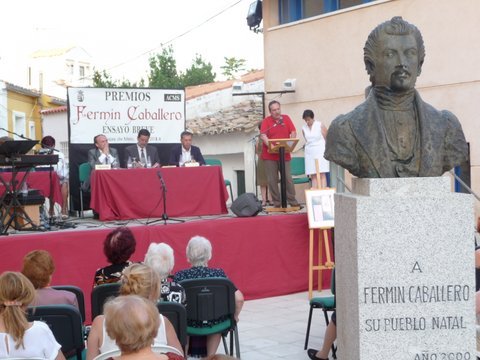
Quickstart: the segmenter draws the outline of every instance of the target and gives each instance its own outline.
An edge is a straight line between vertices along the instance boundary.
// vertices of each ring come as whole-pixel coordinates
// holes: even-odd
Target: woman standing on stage
[[[324,158],[325,146],[325,140],[327,133],[327,128],[318,121],[314,121],[314,114],[312,110],[305,110],[302,117],[305,121],[305,124],[302,128],[303,135],[306,141],[304,150],[305,166],[305,173],[310,177],[312,184],[312,188],[319,188],[317,187],[326,188],[327,186],[327,182],[326,175],[329,171],[329,162]],[[317,158],[319,163],[320,178],[321,184],[317,184],[315,162]]]

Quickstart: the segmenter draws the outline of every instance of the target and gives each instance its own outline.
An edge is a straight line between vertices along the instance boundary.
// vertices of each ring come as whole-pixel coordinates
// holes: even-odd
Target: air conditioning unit
[[[286,79],[283,83],[283,90],[295,90],[296,79]]]
[[[241,92],[242,92],[244,87],[244,83],[242,82],[234,82],[232,86],[232,92],[236,93]]]

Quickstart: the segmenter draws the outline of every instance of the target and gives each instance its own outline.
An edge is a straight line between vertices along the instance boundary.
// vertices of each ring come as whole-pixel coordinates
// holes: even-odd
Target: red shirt
[[[288,115],[281,114],[281,119],[283,119],[283,124],[276,121],[270,116],[266,117],[262,122],[261,129],[260,128],[261,133],[266,135],[269,139],[281,139],[290,138],[290,134],[297,131],[292,121]],[[262,148],[262,152],[261,156],[263,160],[270,160],[279,161],[279,153],[269,153],[267,146],[263,142]],[[290,153],[285,153],[285,160],[288,161],[291,159]]]

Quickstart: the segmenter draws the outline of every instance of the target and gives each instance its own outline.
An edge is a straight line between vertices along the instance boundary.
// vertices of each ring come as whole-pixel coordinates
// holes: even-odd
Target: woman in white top
[[[156,303],[160,296],[160,288],[161,280],[158,274],[148,266],[140,263],[135,263],[126,268],[123,272],[121,282],[120,295],[137,295]],[[91,360],[100,354],[110,350],[119,349],[115,341],[108,336],[105,329],[105,315],[99,315],[93,321],[87,342],[87,360]],[[178,339],[173,326],[168,319],[159,314],[160,318],[158,332],[154,340],[153,345],[169,345],[174,347],[183,352],[181,345]]]
[[[35,299],[35,290],[32,284],[23,274],[16,272],[4,272],[0,277],[0,359],[20,357],[27,358],[39,358],[53,360],[65,360],[65,358],[60,350],[61,346],[56,340],[49,327],[45,323],[36,321],[32,322],[28,322],[25,313],[26,308]]]
[[[312,110],[305,110],[302,117],[305,120],[305,124],[302,128],[303,135],[306,141],[304,150],[305,168],[305,172],[310,178],[312,182],[312,188],[318,188],[319,185],[323,188],[327,187],[326,173],[329,172],[329,162],[324,158],[325,146],[325,140],[327,133],[327,128],[318,121],[314,121],[314,114]],[[315,160],[318,159],[321,184],[318,184],[317,185],[316,174]]]

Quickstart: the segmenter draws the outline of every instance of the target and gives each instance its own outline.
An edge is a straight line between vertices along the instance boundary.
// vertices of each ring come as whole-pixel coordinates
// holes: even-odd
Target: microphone
[[[285,126],[284,121],[282,116],[281,116],[278,122],[279,125]]]
[[[163,178],[159,169],[157,172],[157,175],[160,180],[162,186],[165,192],[167,191],[166,188],[166,186]]]

